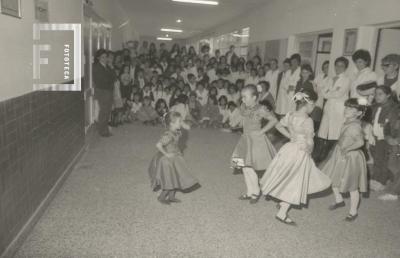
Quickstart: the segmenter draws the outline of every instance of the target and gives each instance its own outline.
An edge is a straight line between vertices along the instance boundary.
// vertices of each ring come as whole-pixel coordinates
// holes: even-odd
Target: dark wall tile
[[[63,171],[85,142],[84,129],[84,106],[82,94],[78,92],[33,92],[26,95],[0,102],[0,229],[0,255],[26,222],[57,181]]]

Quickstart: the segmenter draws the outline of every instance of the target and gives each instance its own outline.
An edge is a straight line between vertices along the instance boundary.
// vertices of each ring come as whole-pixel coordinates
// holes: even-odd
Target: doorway
[[[94,57],[97,50],[101,48],[111,50],[111,25],[97,15],[91,7],[84,5],[84,23],[83,27],[84,49],[84,85],[83,89],[84,93],[85,109],[85,132],[87,133],[93,124],[97,121],[98,113],[98,104],[94,97],[94,88],[92,74],[92,65],[94,61]]]
[[[378,30],[378,35],[375,54],[374,65],[374,70],[379,74],[383,74],[382,67],[381,69],[380,63],[383,57],[384,57],[389,54],[399,54],[400,56],[400,27],[394,27],[390,28],[382,28]]]
[[[330,60],[331,51],[333,34],[332,32],[322,32],[318,33],[310,33],[296,36],[295,47],[295,52],[297,52],[301,55],[303,64],[307,63],[311,65],[316,75],[321,72],[322,65],[325,61]]]

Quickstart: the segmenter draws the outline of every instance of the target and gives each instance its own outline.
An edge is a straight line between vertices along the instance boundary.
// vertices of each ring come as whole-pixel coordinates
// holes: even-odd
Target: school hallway
[[[201,187],[192,193],[176,195],[183,203],[163,205],[157,201],[157,193],[151,192],[147,169],[150,161],[156,150],[155,145],[163,129],[159,127],[148,127],[136,125],[127,125],[113,130],[114,136],[109,138],[95,138],[39,221],[29,235],[15,257],[43,258],[64,257],[244,257],[400,257],[400,207],[399,202],[384,202],[377,200],[374,194],[362,200],[358,219],[352,223],[344,222],[348,207],[332,212],[326,208],[333,201],[330,195],[310,200],[308,208],[290,210],[290,216],[298,223],[297,227],[286,226],[274,219],[276,211],[275,202],[262,199],[255,205],[237,199],[245,188],[243,175],[233,175],[229,165],[230,156],[239,136],[210,129],[192,129],[184,156],[194,175],[201,181]]]

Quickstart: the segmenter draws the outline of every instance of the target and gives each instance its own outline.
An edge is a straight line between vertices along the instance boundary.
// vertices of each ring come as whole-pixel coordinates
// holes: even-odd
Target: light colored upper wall
[[[190,43],[208,36],[213,36],[231,32],[239,28],[250,27],[250,42],[254,42],[278,39],[287,38],[291,35],[324,30],[338,28],[351,28],[360,26],[400,20],[400,0],[290,0],[268,0],[265,6],[250,13],[244,15],[204,33],[188,40]]]
[[[180,46],[184,45],[185,41],[183,40],[176,39],[169,41],[159,41],[155,38],[157,37],[141,36],[140,36],[139,40],[141,45],[143,41],[146,41],[155,43],[158,49],[159,44],[164,42],[167,49],[171,49],[174,44],[176,43],[180,45]]]
[[[33,24],[35,23],[34,12],[34,0],[26,0],[22,1],[22,19],[0,14],[0,30],[1,34],[0,45],[0,69],[1,73],[0,80],[0,101],[19,96],[33,91],[33,70],[32,66],[33,56]],[[109,21],[113,25],[112,36],[112,45],[113,49],[120,49],[124,41],[138,38],[131,23],[121,29],[117,27],[127,20],[124,12],[117,1],[105,0],[93,0],[94,4],[94,10],[103,18]],[[82,23],[83,19],[83,9],[82,0],[52,0],[47,2],[49,3],[49,23]],[[50,71],[45,74],[46,78],[59,78]],[[51,70],[53,67],[49,65],[47,68]],[[56,53],[49,52],[49,56]]]
[[[34,12],[34,1],[22,1],[22,19],[0,14],[0,30],[1,34],[0,47],[0,69],[1,73],[0,80],[0,101],[25,94],[32,91],[33,87],[33,72],[32,68],[33,52],[33,24],[35,23]],[[53,23],[80,23],[82,16],[82,0],[53,0],[49,2],[49,20]]]
[[[133,21],[129,21],[126,25],[120,28],[119,27],[127,21],[129,17],[124,10],[118,0],[92,0],[93,4],[93,9],[98,15],[112,24],[112,50],[118,50],[122,48],[122,43],[131,40],[139,39],[134,26]]]
[[[339,56],[343,55],[344,37],[345,29],[352,28],[358,28],[358,37],[357,48],[363,48],[371,51],[372,56],[374,56],[376,41],[377,30],[369,25],[375,25],[400,21],[400,0],[268,0],[264,7],[238,17],[233,20],[195,37],[188,39],[187,43],[194,43],[201,39],[224,34],[246,27],[250,27],[250,43],[280,39],[289,39],[289,43],[287,47],[287,56],[296,51],[295,44],[295,35],[328,30],[333,31],[333,36],[331,54],[331,63]],[[350,68],[348,73],[354,73],[354,67]],[[330,69],[333,73],[333,65]]]

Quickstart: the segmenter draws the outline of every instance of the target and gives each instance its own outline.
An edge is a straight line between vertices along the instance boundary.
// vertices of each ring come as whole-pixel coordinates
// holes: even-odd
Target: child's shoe
[[[162,204],[166,205],[170,205],[170,201],[167,200],[159,197],[156,199]]]

